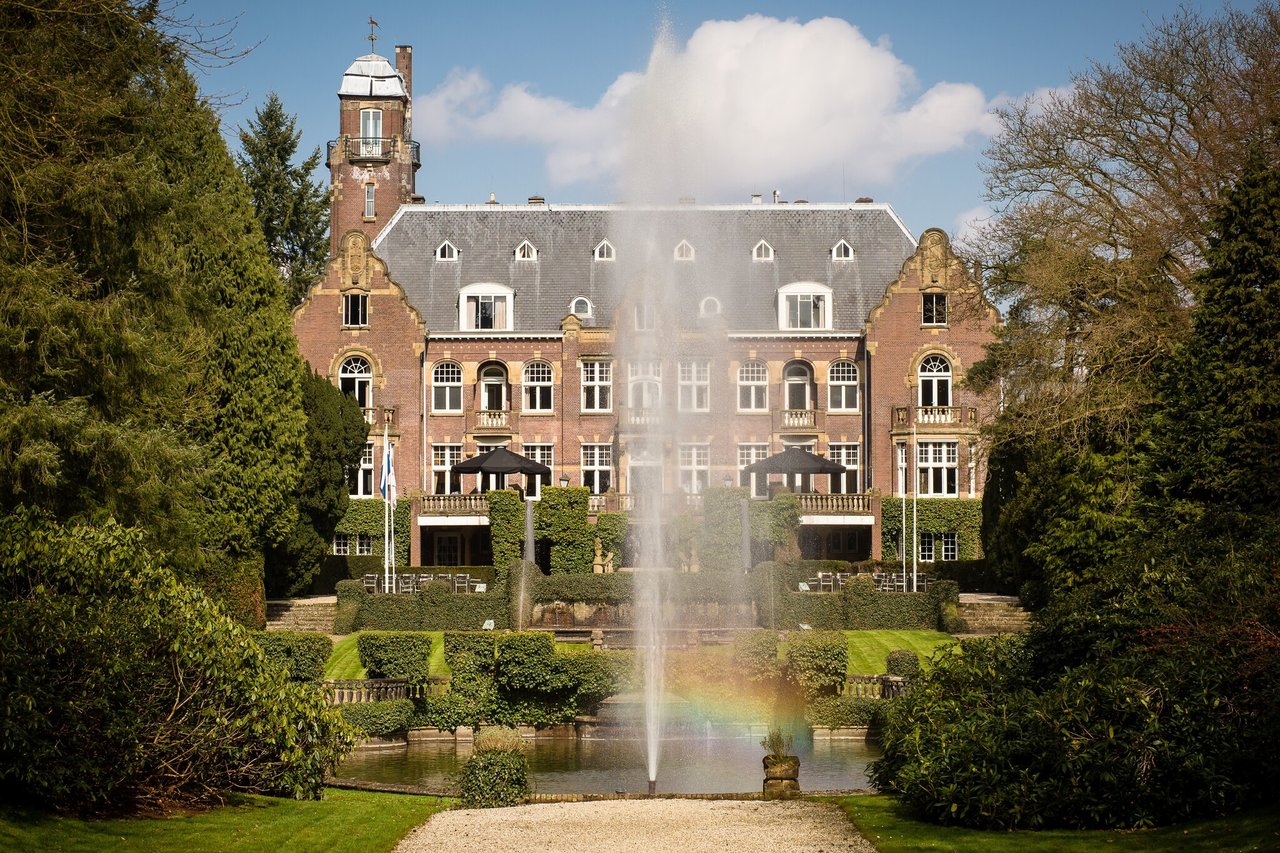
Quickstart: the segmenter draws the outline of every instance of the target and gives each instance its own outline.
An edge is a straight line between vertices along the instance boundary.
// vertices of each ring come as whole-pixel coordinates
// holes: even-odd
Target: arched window
[[[616,256],[615,249],[607,239],[600,242],[595,248],[593,252],[593,259],[599,261],[614,261]]]
[[[785,398],[785,407],[790,410],[808,410],[812,408],[812,399],[813,375],[812,368],[804,362],[792,362],[785,367],[784,374]]]
[[[738,411],[760,412],[768,410],[768,372],[767,367],[763,362],[751,361],[740,366],[738,373]]]
[[[683,240],[675,247],[674,254],[675,261],[693,261],[695,258],[695,251],[692,245],[687,240]]]
[[[481,409],[487,411],[505,411],[507,407],[507,372],[505,366],[499,363],[490,363],[481,368],[479,376]]]
[[[950,362],[942,356],[936,354],[925,357],[921,362],[918,370],[919,386],[919,406],[927,411],[921,413],[921,418],[936,416],[944,416],[948,413],[935,411],[930,414],[929,409],[944,409],[951,406],[951,388],[952,374]]]
[[[570,307],[570,312],[580,318],[588,318],[593,316],[593,309],[591,301],[585,297],[578,297],[572,300]]]
[[[858,409],[858,367],[852,360],[842,359],[834,362],[830,365],[828,377],[829,400],[828,407],[832,411],[853,411]]]
[[[523,373],[524,405],[524,411],[533,411],[548,412],[552,411],[553,391],[553,372],[550,364],[543,361],[531,361],[525,365]]]
[[[372,384],[373,374],[370,364],[367,359],[361,356],[350,356],[342,362],[339,372],[339,388],[343,393],[353,396],[360,407],[365,411],[366,421],[372,422],[373,403],[372,398]]]
[[[700,315],[704,317],[718,315],[721,313],[721,302],[715,297],[710,296],[703,299],[700,306]]]
[[[444,241],[436,250],[435,256],[437,260],[446,261],[454,261],[458,259],[459,253],[456,247],[450,241]]]
[[[756,244],[753,250],[752,259],[755,261],[765,262],[774,260],[774,252],[772,246],[765,241],[762,240]]]
[[[432,373],[432,412],[451,413],[460,413],[462,409],[462,369],[456,362],[442,362],[435,366]]]

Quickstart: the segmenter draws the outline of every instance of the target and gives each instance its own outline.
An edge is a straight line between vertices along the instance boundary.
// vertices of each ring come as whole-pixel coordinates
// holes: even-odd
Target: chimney
[[[762,204],[762,194],[758,193],[752,193],[751,196],[751,203],[754,205],[758,205]]]
[[[540,195],[533,195],[528,197],[528,205],[545,205],[546,201],[544,197]]]
[[[854,203],[861,204],[867,204],[874,203],[874,199],[870,197],[863,196],[856,199]]]
[[[492,192],[491,191],[487,204],[494,205],[498,204],[496,197],[496,193]]]
[[[406,45],[396,45],[395,50],[395,66],[398,73],[402,76],[406,93],[411,103],[412,99],[412,46]]]
[[[780,203],[780,190],[775,189],[772,194],[773,203],[776,204]]]

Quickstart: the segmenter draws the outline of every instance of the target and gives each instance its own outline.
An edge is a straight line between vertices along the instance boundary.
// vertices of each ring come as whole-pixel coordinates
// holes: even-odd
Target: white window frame
[[[853,261],[855,254],[853,248],[847,241],[842,239],[831,248],[831,258],[835,261],[842,262]]]
[[[918,405],[922,408],[947,408],[952,406],[952,383],[953,373],[950,360],[939,354],[935,353],[925,356],[920,362],[917,373],[918,381]]]
[[[928,532],[920,532],[918,545],[917,556],[920,563],[931,563],[935,562],[935,534]]]
[[[374,483],[374,446],[372,442],[367,442],[362,452],[361,457],[355,469],[351,471],[348,478],[349,494],[350,498],[364,498],[371,497],[375,494]]]
[[[801,361],[793,361],[784,366],[783,387],[783,401],[785,409],[795,411],[814,411],[814,372],[811,364]],[[803,392],[803,400],[792,399],[797,388]],[[803,402],[802,406],[792,405],[798,402]]]
[[[523,398],[523,411],[549,413],[553,411],[554,393],[554,372],[550,363],[543,360],[533,360],[525,364],[522,372]]]
[[[477,283],[462,288],[459,295],[459,329],[465,331],[511,331],[514,327],[514,292],[512,288],[494,283]],[[480,326],[480,303],[492,304],[490,326]]]
[[[367,108],[360,111],[360,142],[361,154],[365,156],[377,156],[381,154],[382,124],[382,110],[375,108]]]
[[[439,245],[435,252],[435,259],[439,261],[451,262],[458,260],[460,253],[454,244],[447,240]]]
[[[684,443],[679,446],[678,453],[680,488],[687,494],[702,494],[710,484],[710,446],[706,443]]]
[[[917,472],[916,481],[918,495],[922,497],[958,497],[958,442],[953,440],[921,441],[917,442],[916,467]]]
[[[661,361],[656,359],[641,359],[628,362],[628,408],[633,411],[656,412],[661,408],[662,402],[663,366]]]
[[[452,473],[452,466],[462,461],[463,445],[459,443],[433,443],[431,447],[432,469],[432,486],[434,494],[460,494],[462,489],[461,484],[461,475]]]
[[[761,461],[769,456],[769,444],[765,442],[749,442],[737,444],[737,456],[739,475],[739,484],[748,487],[752,498],[768,498],[768,474],[747,474],[745,468],[753,463]]]
[[[700,316],[706,317],[709,316],[715,316],[721,314],[721,304],[717,297],[709,296],[703,299],[700,304]]]
[[[739,365],[737,380],[737,412],[768,412],[769,400],[769,383],[768,366],[764,361],[752,360]],[[744,399],[748,404],[744,406]]]
[[[610,490],[613,484],[613,449],[611,444],[599,443],[583,443],[581,447],[581,461],[582,485],[590,489],[592,494],[602,494]]]
[[[497,412],[510,410],[510,371],[504,363],[490,361],[481,366],[477,376],[478,391],[477,398],[477,408],[483,411]],[[490,406],[493,402],[499,403],[498,407]],[[490,396],[494,393],[493,389],[497,389],[496,397]]]
[[[828,458],[833,462],[843,465],[847,473],[836,475],[839,479],[832,483],[832,492],[850,494],[857,494],[861,492],[860,475],[860,444],[856,442],[833,442],[828,444]]]
[[[927,292],[921,294],[921,325],[929,327],[944,327],[948,325],[949,309],[947,293]],[[939,303],[941,307],[941,319],[939,319]],[[933,309],[929,308],[931,302]]]
[[[443,360],[432,367],[432,375],[431,412],[436,413],[459,414],[463,413],[463,370],[457,362]]]
[[[529,240],[523,240],[516,248],[514,252],[514,256],[517,261],[537,261],[539,253],[537,247],[532,244]]]
[[[342,294],[343,318],[343,326],[347,328],[367,328],[369,324],[368,319],[369,294],[362,292],[350,292]]]
[[[609,240],[605,239],[595,246],[593,253],[593,260],[604,262],[613,262],[616,258],[616,250]]]
[[[521,454],[534,461],[543,464],[554,471],[554,444],[548,443],[524,443],[521,448]],[[541,496],[541,487],[552,484],[552,473],[543,475],[526,477],[526,499],[539,500]]]
[[[857,363],[850,359],[837,359],[828,366],[828,410],[832,412],[857,412],[859,408],[859,372]]]
[[[773,248],[768,242],[761,240],[755,246],[752,251],[752,258],[753,262],[772,262],[774,259],[774,252]]]
[[[368,359],[361,355],[350,355],[343,360],[339,369],[339,390],[353,397],[359,406],[364,410],[367,422],[371,422],[373,403],[373,369]]]
[[[590,300],[585,297],[575,297],[570,304],[570,313],[580,318],[589,318],[593,316],[593,306]]]
[[[376,216],[376,185],[373,183],[365,183],[364,218],[371,219]]]
[[[684,412],[710,412],[710,359],[686,359],[678,362],[678,383],[679,387],[678,410]]]
[[[677,261],[694,261],[696,258],[696,252],[693,246],[688,240],[681,240],[673,250],[673,258]]]
[[[815,282],[798,282],[781,287],[778,292],[778,321],[780,330],[809,331],[830,330],[832,326],[833,305],[831,288]]]
[[[638,331],[653,331],[656,327],[656,313],[655,306],[650,303],[636,303],[634,306],[634,329]]]
[[[581,386],[582,390],[581,409],[584,413],[612,413],[613,361],[605,359],[585,359],[580,362]]]
[[[368,533],[357,533],[355,537],[355,556],[373,556],[373,535]]]
[[[345,533],[335,533],[333,539],[331,553],[335,556],[351,556],[351,539],[349,534]]]

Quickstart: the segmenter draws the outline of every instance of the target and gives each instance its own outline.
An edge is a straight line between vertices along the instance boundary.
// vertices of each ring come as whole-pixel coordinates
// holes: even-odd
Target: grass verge
[[[1094,851],[1178,851],[1184,853],[1219,851],[1266,851],[1280,849],[1280,811],[1273,806],[1258,808],[1227,817],[1150,830],[1113,831],[1095,830],[986,831],[940,826],[910,818],[894,799],[885,795],[834,798],[862,834],[882,853],[905,853],[919,851],[952,851],[962,853],[1090,853]]]
[[[898,649],[909,649],[916,652],[922,663],[926,662],[937,646],[955,640],[950,634],[928,630],[860,630],[845,632],[848,640],[848,674],[882,674],[885,670],[885,656],[891,651]]]
[[[226,805],[194,814],[160,818],[80,820],[9,807],[0,808],[0,849],[11,851],[149,851],[191,853],[257,853],[266,849],[277,853],[325,851],[360,853],[391,850],[400,839],[435,813],[454,804],[450,799],[327,789],[323,801],[303,801],[257,796],[234,796]]]

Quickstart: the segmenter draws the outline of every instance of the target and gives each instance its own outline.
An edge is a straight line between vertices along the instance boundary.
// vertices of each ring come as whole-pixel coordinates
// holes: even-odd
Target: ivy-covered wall
[[[593,569],[595,530],[588,520],[590,490],[584,487],[545,487],[535,509],[535,537],[550,542],[550,574],[591,573]]]
[[[914,505],[909,498],[906,502],[906,524],[909,532],[914,521],[917,534],[957,532],[958,560],[973,560],[981,557],[980,531],[982,516],[982,501],[977,499],[919,498]],[[882,555],[885,561],[903,558],[899,548],[903,522],[903,502],[896,498],[885,498],[881,505]],[[908,551],[905,556],[910,560],[915,543],[908,534]]]
[[[336,527],[336,532],[351,535],[363,533],[372,536],[373,557],[377,557],[379,567],[385,552],[384,531],[384,501],[380,498],[361,498],[350,500],[347,512]],[[410,540],[413,533],[411,502],[407,499],[398,501],[394,514],[396,549],[396,566],[409,566]]]
[[[524,534],[525,505],[515,490],[492,490],[487,493],[489,512],[489,528],[493,558],[495,567],[507,567],[514,561],[521,559]]]

